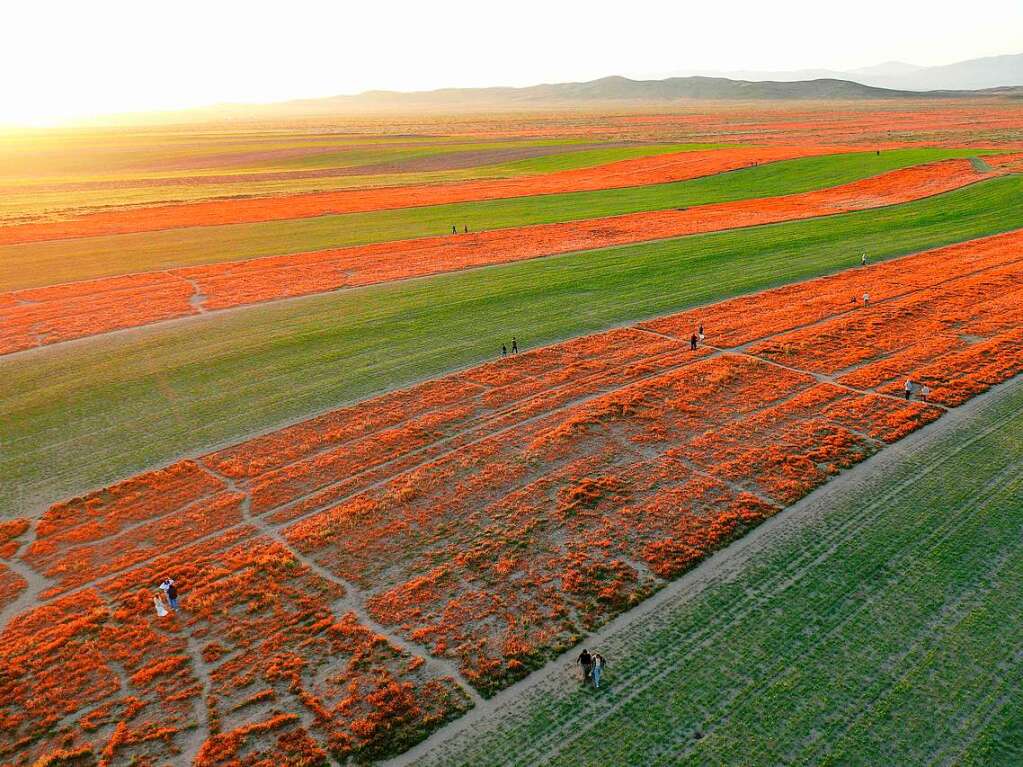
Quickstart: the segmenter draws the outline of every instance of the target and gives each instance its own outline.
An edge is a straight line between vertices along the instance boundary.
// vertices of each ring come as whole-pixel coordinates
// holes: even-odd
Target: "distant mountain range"
[[[505,87],[450,89],[416,92],[370,91],[361,94],[292,101],[266,105],[226,105],[215,108],[221,111],[243,111],[251,116],[316,116],[334,113],[407,110],[526,109],[553,106],[619,103],[623,102],[656,103],[685,100],[876,100],[984,97],[1023,98],[1023,86],[972,90],[917,91],[888,89],[835,78],[824,78],[795,81],[756,81],[704,76],[674,77],[657,80],[634,80],[617,75],[587,82],[547,84],[519,88]]]
[[[266,104],[221,104],[197,109],[132,116],[111,116],[113,120],[133,119],[144,122],[316,118],[353,113],[437,111],[523,110],[632,103],[656,105],[674,101],[701,100],[765,101],[770,100],[838,100],[957,99],[975,97],[1023,99],[1023,54],[976,59],[938,67],[920,67],[895,61],[847,72],[824,70],[804,70],[785,72],[730,72],[728,77],[699,75],[675,76],[662,79],[635,79],[613,76],[586,82],[545,84],[523,87],[453,88],[417,92],[369,91],[355,95],[343,95]]]
[[[1023,54],[978,58],[946,65],[926,67],[900,62],[887,62],[878,65],[845,71],[822,69],[809,69],[786,71],[763,71],[747,70],[720,72],[698,71],[677,72],[673,75],[709,75],[756,82],[765,81],[787,82],[823,79],[847,80],[870,86],[889,89],[915,91],[988,89],[1009,86],[1023,86]]]

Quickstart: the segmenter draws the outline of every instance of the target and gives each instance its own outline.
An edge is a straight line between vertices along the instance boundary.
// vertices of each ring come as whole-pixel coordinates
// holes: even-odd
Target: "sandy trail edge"
[[[854,490],[864,483],[865,479],[898,463],[909,453],[921,452],[966,424],[977,412],[1003,400],[1023,387],[1023,374],[995,386],[958,407],[950,410],[939,419],[880,451],[776,514],[739,539],[705,559],[693,569],[672,582],[631,610],[621,614],[599,629],[584,636],[578,644],[527,677],[480,703],[460,718],[450,723],[413,748],[396,757],[380,763],[389,767],[402,767],[415,764],[464,732],[492,719],[497,719],[503,708],[511,704],[518,698],[573,666],[578,646],[599,644],[624,631],[642,618],[667,606],[683,603],[701,593],[727,569],[734,570],[774,543],[781,532],[822,510],[837,496]]]

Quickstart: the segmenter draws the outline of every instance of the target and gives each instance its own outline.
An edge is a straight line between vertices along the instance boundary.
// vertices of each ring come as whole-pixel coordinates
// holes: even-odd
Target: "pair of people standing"
[[[704,324],[700,322],[697,332],[693,333],[690,339],[691,350],[696,351],[699,343],[703,341],[705,336],[704,333]]]
[[[911,380],[913,379],[906,379],[904,386],[904,395],[906,400],[910,400],[914,392],[918,389],[922,400],[927,401],[928,396],[930,393],[930,388],[925,385],[918,385]]]
[[[577,660],[583,671],[583,681],[592,680],[595,689],[599,689],[601,676],[607,661],[601,654],[597,653],[592,654],[584,648]]]
[[[511,343],[511,350],[513,354],[518,354],[518,348],[517,341],[516,337],[513,337]],[[502,344],[501,348],[502,356],[507,356],[508,352],[508,348],[506,344]]]
[[[164,602],[164,597],[172,610],[176,612],[179,608],[178,601],[178,593],[174,579],[167,578],[160,584],[159,588],[162,593],[154,596],[154,606],[159,617],[167,616],[168,612]]]

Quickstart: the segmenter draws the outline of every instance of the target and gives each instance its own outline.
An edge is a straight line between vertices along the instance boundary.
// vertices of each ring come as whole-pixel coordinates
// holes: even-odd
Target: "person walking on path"
[[[930,393],[930,389],[927,385],[922,385],[920,391],[921,399],[926,402]]]
[[[579,656],[578,655],[577,662],[581,667],[583,674],[583,681],[590,679],[593,668],[593,656],[584,648]]]
[[[463,225],[463,233],[468,233],[468,229],[467,225]]]
[[[595,689],[599,689],[601,675],[603,670],[606,665],[606,661],[602,655],[598,653],[592,655],[593,664],[591,674],[594,686]]]
[[[452,234],[457,234],[457,229],[456,225],[452,225]]]
[[[690,339],[691,349],[693,351],[697,350],[698,338],[697,334],[693,333]]]
[[[905,398],[907,401],[911,399],[913,391],[913,383],[911,379],[907,379],[904,386]]]
[[[160,586],[167,596],[167,600],[172,610],[177,611],[178,609],[178,593],[174,580],[167,577]]]
[[[704,337],[704,326],[702,322],[699,324],[698,331],[698,335],[701,341]]]
[[[865,253],[864,252],[861,256],[861,266],[866,266],[867,264],[867,258]]]
[[[518,353],[518,348],[516,336],[512,338],[512,343],[511,347],[513,355]]]
[[[502,357],[508,356],[507,355],[507,348],[506,344],[502,344],[501,347],[501,351]]]
[[[863,297],[863,303],[865,307],[869,304],[869,300],[870,298],[869,293],[864,292]]]

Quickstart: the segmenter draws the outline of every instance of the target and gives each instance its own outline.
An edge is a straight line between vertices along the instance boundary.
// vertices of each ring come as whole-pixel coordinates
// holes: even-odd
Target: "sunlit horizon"
[[[868,0],[855,8],[831,9],[800,0],[745,7],[705,6],[684,9],[675,3],[638,0],[612,18],[579,1],[554,4],[523,0],[511,14],[460,0],[396,9],[379,6],[340,7],[315,0],[297,0],[274,10],[237,2],[207,3],[185,0],[169,9],[112,0],[97,4],[25,4],[5,10],[11,34],[0,54],[4,72],[13,73],[0,106],[0,127],[55,127],[225,104],[263,104],[376,90],[422,91],[448,87],[523,86],[553,82],[586,81],[612,75],[654,79],[674,74],[741,70],[852,69],[894,60],[929,67],[973,58],[1021,52],[1016,30],[1023,28],[1023,4],[993,0],[964,18],[959,3],[930,2],[924,15],[914,5]]]

